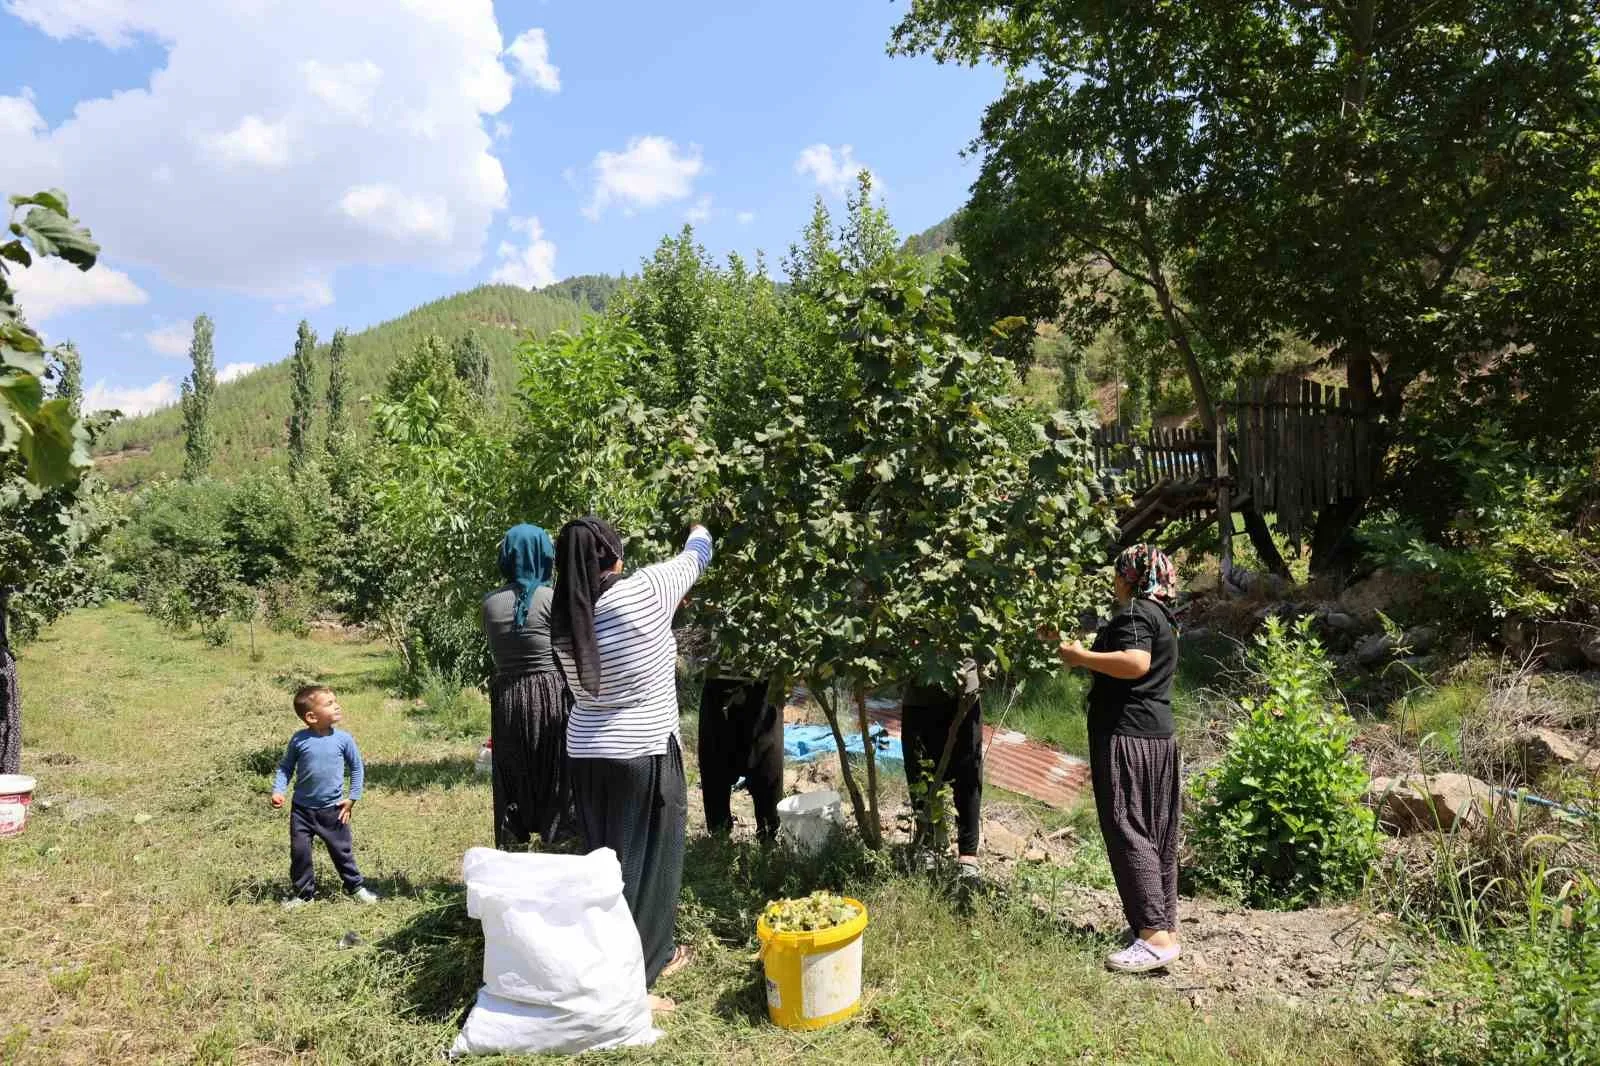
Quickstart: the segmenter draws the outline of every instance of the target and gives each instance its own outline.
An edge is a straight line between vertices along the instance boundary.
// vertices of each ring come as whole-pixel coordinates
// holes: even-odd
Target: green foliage
[[[253,619],[264,605],[271,624],[300,629],[309,610],[301,593],[317,559],[315,554],[325,541],[323,506],[304,484],[295,484],[279,471],[254,474],[233,486],[211,480],[155,483],[134,498],[131,520],[113,538],[109,549],[114,565],[141,604],[164,625],[181,632],[198,625],[207,641],[226,643],[229,618]]]
[[[47,400],[45,389],[47,371],[46,350],[39,335],[27,325],[21,309],[16,305],[9,278],[12,269],[32,267],[34,257],[60,257],[85,272],[94,266],[100,250],[87,229],[69,215],[66,193],[51,189],[31,196],[12,196],[9,229],[13,239],[0,244],[0,460],[15,452],[24,463],[20,476],[34,486],[47,488],[74,483],[89,466],[89,432],[78,416],[75,398],[59,394]]]
[[[75,345],[69,340],[58,346],[55,354],[58,365],[58,376],[54,392],[55,398],[67,400],[70,410],[76,415],[81,415],[83,393],[81,357]]]
[[[1471,426],[1438,424],[1432,432],[1410,435],[1399,460],[1410,473],[1407,491],[1394,494],[1393,508],[1370,517],[1360,529],[1373,560],[1399,571],[1432,575],[1438,583],[1438,595],[1429,599],[1439,607],[1438,620],[1471,627],[1513,616],[1539,620],[1591,621],[1600,616],[1600,528],[1582,518],[1595,501],[1596,469],[1543,463],[1495,422]]]
[[[1221,763],[1197,777],[1192,786],[1191,840],[1198,854],[1196,877],[1209,886],[1233,891],[1253,907],[1294,908],[1350,896],[1360,889],[1375,855],[1374,818],[1361,801],[1368,778],[1360,755],[1349,746],[1355,728],[1332,698],[1330,666],[1311,633],[1309,619],[1302,619],[1291,631],[1273,617],[1258,640],[1252,666],[1260,688],[1259,696],[1241,702],[1246,719],[1230,733],[1227,751]]]
[[[1448,1022],[1433,1021],[1413,1048],[1417,1061],[1435,1066],[1593,1066],[1600,1061],[1600,886],[1591,874],[1580,872],[1550,898],[1541,889],[1530,892],[1523,922],[1493,937],[1484,947],[1465,950],[1456,962],[1438,974],[1446,996],[1457,1008]],[[1545,880],[1542,870],[1535,881]]]
[[[583,310],[564,296],[541,294],[510,286],[490,285],[434,301],[391,321],[348,335],[344,359],[346,419],[354,446],[373,433],[363,398],[381,392],[393,364],[428,336],[454,338],[475,327],[489,352],[497,395],[510,396],[519,377],[515,352],[525,330],[539,336],[578,325]],[[210,473],[224,479],[267,465],[286,465],[285,428],[291,412],[291,360],[262,367],[239,380],[219,384],[211,416],[218,445]],[[168,409],[119,422],[100,439],[97,454],[115,457],[103,466],[103,475],[116,486],[135,486],[163,474],[177,475],[184,461],[181,411]]]
[[[334,334],[328,350],[329,378],[325,402],[328,425],[327,439],[331,450],[347,429],[346,403],[349,385],[346,367],[348,331],[340,328]]]
[[[290,467],[297,472],[303,469],[308,460],[315,402],[314,383],[314,357],[317,337],[307,321],[301,320],[291,363],[292,375],[292,404],[288,427],[288,444]]]
[[[215,449],[215,436],[211,422],[211,408],[217,384],[213,348],[213,323],[207,314],[195,318],[190,349],[192,372],[184,381],[181,388],[185,443],[184,478],[191,480],[204,476],[208,471]]]
[[[474,329],[467,332],[457,339],[452,351],[455,374],[464,384],[471,394],[480,401],[488,401],[493,394],[494,386],[490,356],[478,332]]]

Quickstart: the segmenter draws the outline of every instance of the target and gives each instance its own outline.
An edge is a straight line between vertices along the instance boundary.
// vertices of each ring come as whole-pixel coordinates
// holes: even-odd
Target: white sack
[[[663,1034],[652,1027],[641,946],[635,925],[624,898],[620,867],[613,851],[604,848],[584,856],[509,854],[484,847],[468,850],[463,865],[469,915],[481,921],[485,938],[484,987],[451,1051],[452,1055],[502,1053],[578,1053],[588,1050],[652,1043]]]

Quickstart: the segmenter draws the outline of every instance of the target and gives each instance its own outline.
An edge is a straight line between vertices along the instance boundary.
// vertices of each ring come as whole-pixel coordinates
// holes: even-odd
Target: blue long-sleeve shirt
[[[307,728],[292,735],[274,777],[273,792],[278,795],[286,791],[291,776],[296,780],[292,804],[315,809],[336,805],[343,799],[345,772],[348,766],[350,777],[350,799],[353,803],[361,797],[364,785],[364,763],[351,734],[335,728],[330,734],[321,737]]]

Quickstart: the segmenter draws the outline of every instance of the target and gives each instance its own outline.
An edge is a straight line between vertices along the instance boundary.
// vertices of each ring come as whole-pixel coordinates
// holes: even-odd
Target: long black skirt
[[[576,836],[572,812],[571,788],[566,751],[566,732],[571,699],[559,675],[545,671],[504,679],[496,678],[491,689],[491,724],[495,845],[503,849],[524,846],[537,834],[547,847]]]
[[[648,986],[652,986],[674,954],[676,911],[682,882],[686,829],[687,795],[681,748],[674,736],[666,754],[628,759],[574,759],[570,762],[578,824],[586,852],[608,847],[617,854],[624,882],[624,894],[640,936]]]
[[[1181,808],[1180,760],[1176,739],[1116,735],[1091,736],[1091,775],[1100,827],[1126,918],[1131,928],[1178,931],[1178,849]]]

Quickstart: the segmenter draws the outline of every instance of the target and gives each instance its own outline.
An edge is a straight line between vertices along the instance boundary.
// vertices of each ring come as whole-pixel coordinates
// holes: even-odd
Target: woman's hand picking
[[[1060,641],[1057,649],[1058,655],[1064,664],[1070,667],[1076,667],[1081,665],[1086,651],[1080,641]]]

